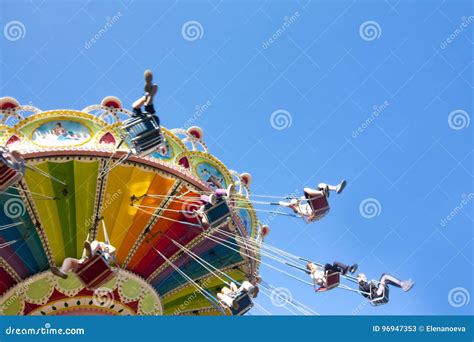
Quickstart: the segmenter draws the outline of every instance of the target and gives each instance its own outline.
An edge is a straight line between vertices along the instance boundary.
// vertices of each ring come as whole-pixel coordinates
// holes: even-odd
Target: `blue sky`
[[[97,103],[107,95],[116,95],[127,105],[142,93],[142,71],[153,68],[160,89],[155,103],[163,125],[168,128],[181,127],[191,120],[204,129],[206,144],[229,168],[252,173],[254,194],[284,195],[324,181],[334,183],[345,177],[349,185],[341,196],[331,196],[332,210],[324,220],[307,226],[295,218],[273,217],[267,243],[320,262],[342,261],[359,263],[361,271],[376,279],[383,271],[414,280],[417,286],[408,294],[393,289],[390,304],[372,309],[359,295],[341,290],[317,295],[309,288],[265,267],[261,269],[264,279],[273,286],[287,288],[295,298],[322,314],[472,314],[473,261],[472,144],[472,29],[474,12],[469,1],[225,1],[4,1],[0,4],[0,18],[3,31],[0,41],[0,94],[43,109],[69,108],[78,109]],[[375,200],[378,215],[368,218],[361,214],[360,205],[366,198]],[[286,308],[275,307],[268,298],[260,296],[257,302],[273,314],[287,314]],[[182,34],[183,24],[196,21],[198,36]],[[12,21],[20,21],[20,33],[6,29]],[[286,122],[270,121],[274,112],[290,120]],[[209,107],[197,116],[195,110],[205,105]],[[256,307],[251,314],[264,313]]]

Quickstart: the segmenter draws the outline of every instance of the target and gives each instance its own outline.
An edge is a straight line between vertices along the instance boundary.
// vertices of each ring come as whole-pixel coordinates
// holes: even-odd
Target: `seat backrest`
[[[154,131],[160,128],[159,122],[159,118],[155,115],[142,115],[144,116],[135,117],[128,119],[123,122],[121,127],[128,133],[130,138],[132,139],[139,136],[147,133],[151,131]]]
[[[326,276],[326,288],[329,290],[339,286],[340,282],[340,274],[339,272],[335,272],[329,273],[327,271]]]
[[[160,128],[159,119],[156,115],[147,115],[136,117],[124,121],[121,127],[128,133],[127,137],[125,139],[129,146],[134,149],[134,153],[142,155],[147,155],[155,151],[165,140]]]
[[[338,272],[331,272],[333,273],[326,272],[325,279],[326,277],[325,285],[315,289],[316,292],[324,292],[335,288],[339,286],[340,282],[340,273]]]
[[[216,203],[214,205],[207,203],[204,208],[204,214],[207,218],[208,224],[211,228],[216,228],[227,220],[230,216],[230,210],[225,199],[221,197],[217,197]]]
[[[382,295],[378,296],[376,293],[376,290],[377,286],[371,284],[371,297],[370,301],[371,305],[376,306],[387,304],[389,301],[389,288],[386,284],[385,286]]]
[[[320,212],[326,211],[329,209],[329,205],[326,196],[325,196],[321,194],[317,195],[313,195],[309,198],[308,199],[308,203],[311,207],[315,213]]]
[[[84,285],[86,287],[90,289],[97,289],[113,277],[115,273],[101,255],[96,255],[89,258],[77,268],[76,273],[79,278]]]
[[[0,192],[2,192],[6,190],[13,185],[19,182],[23,177],[23,173],[13,168],[12,167],[7,161],[2,160],[0,166]]]
[[[235,295],[234,301],[236,308],[232,307],[230,309],[233,315],[237,315],[239,316],[243,315],[250,310],[253,306],[253,302],[250,296],[246,291],[241,291],[243,292],[237,293]]]

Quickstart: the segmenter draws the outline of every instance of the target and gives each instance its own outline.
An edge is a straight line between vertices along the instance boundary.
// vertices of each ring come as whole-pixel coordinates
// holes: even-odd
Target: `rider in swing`
[[[144,95],[135,101],[132,106],[133,108],[133,115],[137,117],[142,116],[148,114],[155,115],[156,111],[153,102],[154,98],[158,91],[158,85],[155,83],[153,83],[153,74],[151,70],[145,70],[144,75],[145,80],[144,91]],[[168,146],[166,142],[163,142],[158,148],[158,152],[164,156],[168,155]],[[144,106],[145,112],[142,112],[142,106]],[[159,118],[158,123],[159,125]]]
[[[304,188],[304,196],[298,199],[295,198],[290,200],[289,202],[281,201],[278,203],[280,206],[287,207],[293,210],[294,213],[304,218],[307,223],[311,223],[320,219],[330,210],[327,201],[331,191],[340,194],[346,186],[347,182],[343,180],[337,185],[329,185],[321,182],[316,190],[308,187]]]
[[[88,259],[94,256],[99,255],[109,264],[115,259],[115,247],[111,245],[104,242],[100,242],[95,240],[91,242],[86,240],[84,243],[84,248],[86,252],[86,257],[79,259],[69,257],[64,260],[61,267],[59,268],[55,266],[51,267],[51,272],[55,275],[64,279],[68,279],[68,272],[72,271],[75,272],[81,264],[82,264]]]
[[[153,83],[153,74],[151,70],[146,70],[144,73],[145,82],[144,89],[144,95],[134,102],[132,106],[134,115],[139,116],[143,114],[141,107],[144,106],[145,112],[152,114],[156,113],[153,103],[154,96],[158,93],[158,85],[155,83]]]
[[[410,279],[403,281],[397,278],[392,275],[385,273],[382,274],[378,282],[376,281],[368,281],[366,275],[362,273],[357,275],[357,279],[359,286],[359,290],[362,296],[372,301],[378,298],[384,297],[385,301],[384,303],[388,302],[389,298],[388,285],[400,288],[405,292],[408,292],[414,286],[414,282]]]
[[[204,224],[209,224],[208,220],[205,214],[206,210],[206,206],[209,204],[214,205],[217,201],[218,198],[230,198],[235,192],[235,188],[234,184],[230,184],[226,189],[216,189],[212,194],[208,195],[204,194],[200,196],[200,199],[203,204],[196,211],[196,213],[201,219]]]
[[[343,275],[350,273],[352,274],[356,272],[358,268],[358,264],[353,264],[352,267],[337,261],[332,264],[318,265],[312,262],[308,262],[306,266],[307,271],[312,279],[314,284],[320,287],[327,287],[327,276],[329,273],[333,273],[337,272]]]
[[[251,298],[256,298],[259,292],[258,284],[260,284],[262,280],[260,276],[256,276],[251,282],[247,280],[242,282],[241,286],[239,287],[233,282],[229,283],[229,287],[226,286],[225,285],[217,295],[217,297],[226,307],[231,308],[238,309],[238,304],[235,300],[236,297],[241,294],[244,293],[248,294]]]

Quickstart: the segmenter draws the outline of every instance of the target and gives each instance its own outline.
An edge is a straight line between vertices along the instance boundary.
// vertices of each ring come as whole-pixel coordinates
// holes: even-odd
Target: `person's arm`
[[[236,284],[232,282],[230,285],[231,290],[234,292],[238,290],[237,286]]]

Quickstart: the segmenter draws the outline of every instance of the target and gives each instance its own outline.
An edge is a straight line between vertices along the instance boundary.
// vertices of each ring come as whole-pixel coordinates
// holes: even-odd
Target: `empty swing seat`
[[[115,273],[101,255],[96,255],[88,259],[79,266],[75,273],[79,278],[84,285],[86,287],[90,289],[96,289],[98,288],[114,277]]]
[[[378,306],[386,304],[389,302],[389,288],[386,284],[383,292],[380,296],[376,294],[377,289],[376,286],[371,287],[371,296],[369,301],[371,305],[376,306]]]
[[[234,306],[229,308],[231,311],[233,315],[241,316],[248,312],[253,306],[253,302],[249,294],[245,291],[237,293],[236,293],[234,298]]]
[[[316,217],[316,219],[319,219],[326,215],[329,211],[330,210],[328,202],[326,197],[322,194],[315,195],[311,195],[305,192],[305,197],[308,201],[308,203],[312,209],[314,214]]]
[[[335,288],[339,286],[340,282],[340,273],[338,272],[334,272],[330,273],[326,272],[325,279],[326,277],[326,284],[315,290],[318,292],[322,292],[330,290]]]
[[[0,154],[0,192],[7,190],[11,186],[19,182],[23,178],[24,172],[24,164],[21,162],[11,161],[11,159],[6,153]]]
[[[223,197],[217,197],[216,201],[214,205],[210,203],[206,203],[204,207],[204,214],[206,217],[209,228],[217,228],[230,219],[230,210],[226,201]]]
[[[130,147],[134,149],[136,154],[146,155],[156,150],[160,145],[164,143],[164,138],[160,128],[160,122],[158,116],[150,114],[144,114],[144,115],[133,117],[123,122],[122,127],[128,134],[126,140]]]

